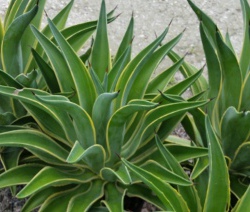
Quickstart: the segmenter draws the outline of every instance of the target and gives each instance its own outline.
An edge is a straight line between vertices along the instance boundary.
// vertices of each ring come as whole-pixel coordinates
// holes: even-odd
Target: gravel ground
[[[190,8],[186,0],[126,0],[106,0],[107,8],[109,11],[118,5],[117,13],[123,13],[116,21],[109,25],[110,43],[111,52],[115,53],[124,33],[133,11],[135,20],[135,38],[133,42],[134,52],[134,56],[155,38],[155,34],[159,35],[169,23],[173,19],[166,41],[177,35],[185,29],[186,29],[181,41],[174,49],[183,56],[186,52],[190,52],[186,59],[198,67],[202,67],[205,61],[199,36],[198,21],[196,17]],[[214,19],[224,34],[228,30],[231,36],[232,42],[238,54],[241,48],[242,32],[242,17],[241,13],[240,0],[192,0]],[[100,0],[76,0],[69,18],[68,25],[89,21],[97,18],[100,6]],[[6,196],[6,190],[0,191],[0,212],[20,211],[19,203],[14,200],[8,200],[8,196]],[[67,4],[70,0],[47,0],[46,12],[51,18]],[[0,17],[3,19],[8,4],[11,0],[0,0]],[[150,211],[150,206],[144,206],[143,212]],[[182,130],[177,130],[177,133],[184,135]],[[169,61],[165,60],[163,65],[168,65]],[[181,76],[177,75],[176,79],[180,80]],[[10,209],[4,209],[5,206]]]

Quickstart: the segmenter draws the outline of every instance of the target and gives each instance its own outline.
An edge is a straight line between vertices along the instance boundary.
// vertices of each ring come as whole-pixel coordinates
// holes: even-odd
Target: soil
[[[186,58],[190,62],[199,68],[205,64],[205,60],[199,36],[199,22],[190,8],[186,0],[125,0],[106,0],[107,8],[108,11],[118,5],[117,14],[122,13],[120,17],[113,23],[109,25],[110,50],[114,54],[118,47],[133,11],[135,22],[135,38],[133,42],[134,54],[135,55],[154,39],[156,35],[159,35],[170,22],[173,19],[168,36],[165,40],[169,40],[186,29],[181,41],[174,49],[182,55],[189,53]],[[196,4],[210,15],[218,25],[219,29],[224,33],[228,30],[237,53],[240,53],[242,36],[242,17],[241,13],[240,0],[192,0]],[[97,18],[101,0],[75,0],[74,5],[67,24],[68,25],[89,21]],[[12,198],[8,189],[0,190],[0,212],[18,212],[23,204],[23,200],[19,200]],[[47,0],[46,12],[51,18],[67,4],[70,0]],[[3,20],[4,14],[10,0],[0,0],[0,16]],[[153,206],[144,203],[142,212],[154,211]],[[175,132],[182,137],[185,133],[181,128]],[[164,66],[169,66],[170,62],[167,59],[163,62]],[[181,75],[177,75],[176,78],[177,81],[182,79]],[[164,69],[162,65],[159,70]]]

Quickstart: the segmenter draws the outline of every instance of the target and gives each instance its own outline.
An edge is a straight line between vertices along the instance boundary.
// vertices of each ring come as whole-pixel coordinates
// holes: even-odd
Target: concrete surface
[[[153,40],[155,37],[155,32],[158,36],[169,23],[172,18],[173,20],[169,33],[167,36],[166,41],[172,38],[185,29],[186,30],[180,43],[174,49],[182,55],[183,55],[187,52],[191,52],[187,58],[187,59],[198,67],[202,67],[205,61],[200,41],[198,26],[199,24],[197,19],[193,12],[190,8],[186,0],[106,0],[107,9],[110,10],[117,6],[117,13],[123,13],[116,21],[109,25],[110,42],[111,52],[114,53],[117,48],[129,21],[132,11],[133,11],[135,19],[134,55]],[[242,17],[241,13],[240,0],[192,0],[196,4],[209,14],[215,21],[223,32],[229,31],[232,38],[232,42],[235,47],[237,52],[240,52],[242,36]],[[91,20],[96,19],[98,16],[101,0],[75,0],[74,6],[69,18],[68,25]],[[47,0],[46,11],[51,18],[66,5],[70,0]],[[3,17],[5,11],[10,0],[0,0],[0,15]]]

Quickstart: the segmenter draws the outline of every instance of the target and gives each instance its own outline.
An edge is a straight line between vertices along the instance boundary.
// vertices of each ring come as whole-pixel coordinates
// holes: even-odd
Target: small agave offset
[[[173,65],[154,78],[150,78],[162,60],[181,39],[182,33],[163,45],[162,42],[167,34],[169,27],[156,39],[131,60],[131,53],[134,21],[132,17],[118,50],[112,60],[108,42],[107,24],[115,20],[114,10],[107,14],[104,0],[103,0],[98,21],[88,22],[65,28],[64,25],[73,2],[72,0],[53,20],[47,18],[49,24],[41,31],[34,22],[43,9],[42,1],[33,5],[27,1],[11,1],[9,12],[20,11],[15,19],[7,21],[10,29],[3,33],[1,59],[2,63],[0,93],[0,99],[8,99],[11,110],[6,111],[12,118],[7,120],[5,109],[0,110],[4,124],[0,126],[0,144],[2,148],[1,161],[4,167],[0,176],[0,188],[11,187],[13,194],[20,198],[29,198],[21,211],[30,211],[39,207],[39,211],[55,211],[59,212],[72,211],[125,211],[124,197],[138,197],[153,204],[162,210],[185,211],[199,211],[200,207],[198,194],[188,176],[179,163],[203,156],[207,156],[207,148],[197,147],[189,141],[183,145],[177,138],[165,143],[166,139],[189,110],[206,105],[207,100],[199,100],[202,94],[197,95],[184,102],[171,103],[165,95],[180,96],[201,76],[202,70],[198,71],[183,81],[171,87],[169,83],[175,74],[184,63],[184,58],[179,58]],[[35,37],[30,54],[25,57],[14,48],[23,49],[22,42],[26,33]],[[91,47],[81,56],[76,53],[83,47],[95,31],[94,38]],[[9,38],[21,29],[20,23],[28,25],[25,31],[10,42]],[[21,191],[16,194],[16,185],[24,185]],[[18,107],[22,108],[22,113],[17,115]],[[33,83],[25,84],[26,80]]]

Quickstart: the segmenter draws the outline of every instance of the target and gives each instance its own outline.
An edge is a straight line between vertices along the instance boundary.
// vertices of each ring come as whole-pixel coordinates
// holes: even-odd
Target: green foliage
[[[214,197],[215,195],[210,188],[211,183],[215,183],[218,186],[224,186],[224,191],[222,195],[216,194],[216,196],[225,197],[221,210],[215,206],[217,211],[225,211],[228,204],[228,209],[234,207],[235,203],[228,198],[228,191],[226,192],[225,187],[230,188],[230,192],[232,196],[232,200],[237,199],[238,203],[235,207],[235,211],[242,210],[241,204],[246,204],[245,198],[248,194],[249,182],[249,158],[249,136],[250,132],[249,107],[249,64],[250,46],[249,37],[250,8],[247,0],[241,0],[244,24],[244,36],[241,54],[239,58],[236,54],[231,43],[229,33],[223,36],[212,19],[208,16],[190,0],[188,2],[200,21],[200,34],[206,58],[208,74],[208,82],[195,82],[193,93],[197,95],[205,91],[203,98],[213,99],[209,104],[204,107],[192,111],[182,121],[183,126],[197,146],[201,146],[210,148],[211,142],[217,141],[220,145],[215,150],[222,149],[224,157],[215,156],[216,167],[213,168],[213,155],[209,156],[207,163],[207,158],[201,158],[195,161],[192,170],[191,176],[195,178],[195,182],[202,185],[198,186],[198,192],[204,206],[208,211],[212,211],[213,206],[208,206],[209,200],[209,195],[215,203]],[[226,160],[227,164],[230,183],[230,186],[228,182],[228,176],[211,178],[213,174],[221,165],[220,172],[225,172],[225,164],[218,164]],[[176,97],[166,96],[174,102],[181,101],[179,96]],[[193,68],[186,62],[187,73],[191,73]],[[173,60],[179,56],[172,51],[169,56]],[[218,192],[223,190],[218,188],[214,188]],[[210,136],[209,131],[215,131]],[[211,121],[211,126],[207,123]],[[206,168],[209,164],[209,170]],[[208,86],[208,90],[204,89]],[[182,72],[186,71],[183,68]]]
[[[170,87],[168,84],[184,62],[184,58],[177,58],[176,62],[158,77],[152,79],[152,74],[163,59],[181,39],[182,33],[166,43],[162,45],[163,40],[167,34],[169,27],[156,39],[131,60],[131,52],[134,22],[132,17],[119,49],[112,60],[109,50],[107,24],[115,19],[112,11],[106,15],[105,1],[103,0],[98,21],[80,24],[63,29],[72,1],[52,20],[48,19],[48,25],[41,31],[34,22],[27,28],[34,39],[34,44],[31,49],[32,59],[24,60],[18,52],[12,57],[7,57],[13,49],[5,47],[11,45],[6,38],[1,42],[4,50],[2,57],[3,69],[0,73],[4,83],[0,85],[1,98],[7,98],[20,104],[15,110],[24,109],[23,116],[0,127],[0,145],[2,149],[1,160],[5,170],[0,176],[0,188],[11,186],[15,195],[19,198],[29,198],[22,211],[30,211],[40,206],[40,211],[91,211],[103,210],[103,205],[110,211],[124,211],[124,196],[138,197],[152,203],[162,210],[191,211],[200,211],[202,205],[192,181],[178,163],[187,162],[191,159],[209,156],[210,162],[222,157],[217,143],[211,138],[211,149],[199,147],[190,142],[182,143],[177,139],[161,143],[160,139],[164,141],[188,112],[205,105],[209,102],[198,98],[203,94],[198,94],[188,101],[171,102],[166,96],[170,95],[172,99],[182,94],[200,78],[203,69],[195,70],[184,81]],[[14,8],[8,10],[6,24],[11,24],[12,11],[20,11],[23,5],[16,5],[18,1],[11,1],[10,6]],[[87,52],[79,56],[77,53],[95,31],[95,37]],[[213,162],[211,179],[226,178],[228,173],[217,170]],[[205,208],[212,208],[211,197],[214,193],[215,184],[210,182]],[[27,19],[26,25],[35,11],[40,7],[40,3],[21,17],[13,20],[13,24],[20,19]],[[225,189],[227,181],[221,185],[223,200],[222,204],[229,198]],[[15,185],[24,184],[23,189],[16,194]],[[5,119],[18,118],[10,112],[8,116],[2,115]],[[21,31],[20,26],[15,24],[12,32]],[[17,66],[18,73],[12,73],[13,69],[9,64]],[[21,49],[20,35],[15,38]],[[219,168],[226,168],[223,159]],[[28,67],[37,67],[37,71],[33,71]],[[214,135],[208,124],[209,134]],[[155,143],[155,133],[157,135],[157,149]],[[13,59],[13,63],[8,61]]]

